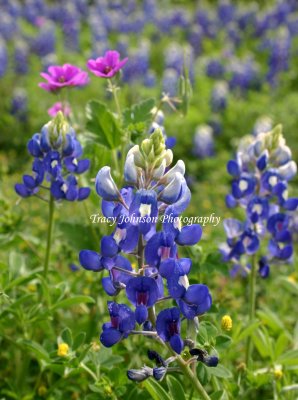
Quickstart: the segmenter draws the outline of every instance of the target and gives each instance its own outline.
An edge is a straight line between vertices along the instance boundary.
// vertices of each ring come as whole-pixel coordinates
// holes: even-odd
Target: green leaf
[[[263,309],[262,310],[258,310],[257,313],[258,317],[260,318],[264,325],[268,326],[275,332],[283,331],[284,330],[284,326],[279,317],[267,307],[263,307]]]
[[[222,400],[226,394],[227,393],[223,390],[218,390],[220,391],[217,391],[211,394],[210,397],[213,400]]]
[[[278,363],[284,365],[297,365],[298,367],[298,349],[296,350],[291,350],[285,353],[279,357],[276,361]]]
[[[6,291],[10,290],[11,289],[16,286],[21,286],[34,279],[37,278],[37,274],[43,271],[43,269],[42,268],[38,268],[36,269],[26,276],[20,276],[20,277],[15,279],[8,284],[4,289]]]
[[[246,327],[239,335],[238,332],[234,334],[233,339],[233,341],[235,344],[240,342],[246,338],[256,330],[260,324],[260,321],[254,321],[256,322],[252,322],[248,327]]]
[[[199,362],[197,366],[197,375],[199,379],[202,384],[202,385],[206,385],[210,380],[211,376],[210,375],[210,371],[208,371],[212,368],[207,368],[203,363]]]
[[[176,398],[180,400],[184,400],[186,399],[184,391],[184,389],[181,384],[174,376],[170,375],[168,375],[167,378],[167,383],[171,394],[173,399]]]
[[[61,336],[61,338],[63,342],[68,344],[71,348],[72,347],[72,343],[73,343],[71,330],[67,327],[62,331]]]
[[[58,302],[52,306],[51,310],[54,311],[61,308],[66,308],[70,307],[74,305],[85,303],[95,303],[95,301],[92,297],[88,296],[81,295],[78,295],[62,300]]]
[[[260,355],[264,358],[268,357],[270,354],[269,345],[267,341],[266,335],[259,329],[253,334],[253,342],[258,351]]]
[[[290,340],[288,336],[283,332],[279,335],[279,336],[275,344],[274,350],[275,356],[275,358],[277,358],[283,354]]]
[[[48,362],[46,363],[50,363],[50,357],[47,351],[38,343],[37,342],[25,339],[20,339],[16,342],[20,345],[25,349],[29,350],[30,351],[35,354],[35,355],[39,361],[42,360]]]
[[[121,131],[117,121],[111,112],[107,108],[105,105],[95,100],[90,100],[87,104],[86,110],[87,122],[86,126],[88,130],[96,135],[96,142],[110,149],[114,149],[118,147],[121,143]]]
[[[151,380],[146,380],[143,384],[147,390],[154,400],[172,400],[172,398],[171,398],[160,384],[154,380],[149,379]]]
[[[232,339],[229,336],[225,335],[220,335],[216,336],[216,347],[225,348],[229,347]]]
[[[227,379],[231,379],[233,376],[231,372],[227,368],[220,364],[216,367],[211,367],[208,369],[211,375],[221,378]]]
[[[72,345],[73,350],[75,350],[77,349],[84,344],[85,340],[86,334],[85,332],[80,332],[79,334],[75,336],[73,343],[73,347]]]
[[[127,126],[131,124],[137,124],[143,122],[149,121],[152,117],[151,111],[154,107],[155,103],[154,99],[150,98],[148,99],[143,101],[139,103],[134,105],[128,109],[125,109],[123,114],[124,120],[124,124]]]

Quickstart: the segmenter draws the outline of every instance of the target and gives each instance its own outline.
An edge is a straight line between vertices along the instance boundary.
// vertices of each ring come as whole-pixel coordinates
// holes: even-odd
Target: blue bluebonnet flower
[[[176,142],[176,138],[174,137],[167,137],[166,131],[164,126],[164,122],[165,118],[164,114],[161,110],[157,110],[156,106],[151,111],[152,114],[154,118],[154,120],[151,125],[149,129],[149,134],[153,133],[156,129],[160,129],[163,134],[163,136],[165,140],[166,148],[171,149],[175,146]]]
[[[215,355],[209,355],[207,351],[203,349],[194,348],[190,350],[189,353],[194,356],[197,356],[197,360],[205,364],[206,366],[211,367],[216,367],[218,364],[219,360],[217,356]]]
[[[18,29],[18,20],[5,11],[4,11],[1,6],[0,21],[0,37],[3,37],[3,39],[8,40],[10,39],[17,33]]]
[[[207,62],[206,69],[206,75],[212,78],[214,78],[218,79],[223,78],[224,72],[225,74],[225,69],[223,65],[220,60],[215,59],[211,59]]]
[[[14,52],[14,68],[16,73],[19,74],[26,74],[28,71],[28,62],[29,48],[26,42],[21,40],[16,42]]]
[[[226,82],[225,81],[221,81],[216,83],[212,91],[211,96],[210,102],[211,106],[211,110],[214,112],[221,112],[225,110],[227,106],[228,86]]]
[[[41,133],[34,134],[28,143],[28,151],[34,158],[32,166],[33,175],[23,175],[23,183],[19,183],[15,185],[16,192],[22,197],[26,197],[34,195],[42,189],[49,190],[52,196],[58,201],[63,199],[68,201],[83,200],[89,196],[90,192],[90,188],[86,187],[79,188],[77,179],[75,175],[81,174],[89,169],[90,163],[88,159],[79,159],[82,155],[82,148],[77,138],[73,129],[68,123],[60,111],[56,117],[42,128]],[[50,186],[43,186],[44,179]]]
[[[135,308],[134,312],[126,306],[109,303],[109,310],[111,317],[111,324],[104,324],[100,342],[109,347],[131,334],[142,334],[169,343],[174,353],[180,354],[185,346],[181,333],[181,323],[183,318],[192,320],[210,310],[212,300],[208,287],[202,284],[189,284],[188,278],[191,268],[191,259],[178,257],[178,246],[190,246],[195,244],[201,239],[202,227],[197,224],[181,226],[181,214],[187,207],[190,201],[191,194],[184,177],[185,171],[184,161],[180,160],[170,169],[173,155],[171,150],[166,148],[165,139],[161,130],[157,128],[150,136],[130,149],[125,160],[124,172],[125,186],[119,189],[111,174],[111,169],[107,165],[98,172],[95,184],[97,193],[102,199],[102,214],[108,218],[115,218],[115,228],[111,234],[102,237],[100,251],[82,250],[79,256],[81,265],[87,270],[95,272],[107,271],[109,275],[102,278],[103,289],[110,296],[114,297],[124,291],[128,300]],[[175,357],[165,360],[151,348],[149,359],[157,362],[154,368],[144,367],[139,370],[128,370],[128,379],[141,381],[151,376],[157,380],[161,380],[169,370],[169,363],[175,361]],[[155,308],[171,298],[178,305],[172,308],[164,307],[159,311],[156,318]],[[125,253],[137,257],[138,268],[121,254]],[[162,125],[164,116],[161,112],[155,112],[155,121]],[[158,223],[162,216],[162,229],[157,231]],[[136,323],[139,329],[135,330]]]
[[[55,25],[50,21],[46,21],[41,27],[38,33],[35,37],[31,39],[30,45],[31,51],[41,57],[44,57],[49,54],[55,53],[56,38],[55,33]]]
[[[234,265],[233,273],[237,270],[248,272],[251,267],[246,255],[257,254],[258,258],[260,276],[264,278],[268,277],[271,264],[279,262],[290,262],[293,254],[293,241],[290,222],[293,214],[298,209],[298,198],[289,198],[288,193],[288,183],[295,175],[297,171],[296,163],[292,159],[291,150],[287,147],[281,131],[281,126],[277,126],[271,131],[261,133],[247,139],[240,145],[235,159],[228,162],[227,167],[228,173],[233,177],[232,192],[226,198],[226,203],[229,208],[240,206],[246,210],[246,220],[242,222],[234,219],[228,219],[223,222],[227,237],[227,242],[220,247],[224,260],[231,261]],[[260,244],[268,239],[267,254],[263,256]]]
[[[127,305],[123,304],[118,304],[115,302],[108,302],[108,308],[110,316],[111,321],[107,323],[103,324],[103,331],[100,337],[100,340],[105,347],[110,347],[119,342],[122,338],[126,338],[129,334],[135,327],[135,317],[133,312]]]
[[[194,155],[200,158],[204,158],[213,156],[214,154],[214,146],[213,129],[208,125],[199,125],[196,129],[195,134],[193,140],[193,144],[194,146],[193,151]]]
[[[6,44],[4,40],[0,37],[0,78],[2,78],[5,74],[7,70],[8,62],[8,54]]]
[[[11,103],[11,107],[10,111],[13,116],[17,119],[22,122],[24,122],[27,120],[28,108],[28,99],[27,94],[25,90],[20,88],[16,88],[13,92]]]

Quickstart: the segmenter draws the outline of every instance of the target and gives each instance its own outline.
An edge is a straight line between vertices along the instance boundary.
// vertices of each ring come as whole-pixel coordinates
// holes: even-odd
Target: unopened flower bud
[[[140,369],[132,369],[127,371],[127,375],[129,379],[137,382],[141,382],[153,375],[153,369],[146,366],[145,366]]]

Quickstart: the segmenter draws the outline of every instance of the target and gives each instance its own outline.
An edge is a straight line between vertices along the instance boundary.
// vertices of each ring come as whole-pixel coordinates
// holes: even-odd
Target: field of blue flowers
[[[297,264],[298,216],[297,142],[298,120],[298,2],[294,0],[243,1],[137,0],[0,0],[0,347],[0,400],[136,400],[234,400],[298,400],[298,268]]]

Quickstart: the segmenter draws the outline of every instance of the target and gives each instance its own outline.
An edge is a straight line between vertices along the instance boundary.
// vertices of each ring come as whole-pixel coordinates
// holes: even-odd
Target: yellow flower
[[[280,379],[283,377],[283,373],[281,369],[280,368],[276,368],[274,371],[274,375],[275,379],[279,380]]]
[[[292,274],[287,277],[288,281],[292,283],[296,283],[296,279],[295,274]]]
[[[60,343],[58,346],[58,350],[57,352],[58,356],[63,357],[67,356],[67,355],[69,351],[69,347],[67,343]]]
[[[27,289],[31,292],[36,292],[37,289],[35,284],[33,283],[31,283],[27,285]]]
[[[221,325],[222,329],[226,331],[230,331],[232,328],[232,320],[230,316],[228,315],[224,315],[221,320]]]
[[[43,385],[41,385],[38,389],[38,395],[42,397],[46,395],[47,391],[47,388]]]

